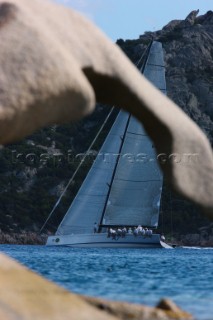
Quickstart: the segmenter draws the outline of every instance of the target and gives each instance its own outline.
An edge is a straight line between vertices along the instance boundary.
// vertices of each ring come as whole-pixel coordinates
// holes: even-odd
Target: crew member
[[[94,233],[97,233],[98,231],[98,226],[96,222],[94,224]]]

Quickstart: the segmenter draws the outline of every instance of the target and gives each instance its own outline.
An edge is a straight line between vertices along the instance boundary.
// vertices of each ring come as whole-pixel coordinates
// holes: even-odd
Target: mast
[[[131,115],[121,149],[121,153],[125,155],[132,154],[132,160],[129,161],[125,156],[120,157],[116,166],[116,171],[113,177],[106,205],[101,227],[124,226],[135,226],[140,224],[149,227],[158,227],[160,199],[162,190],[163,177],[157,162],[156,152],[150,139],[140,123]],[[157,42],[153,42],[150,48],[148,58],[144,70],[144,75],[160,90],[166,94],[165,69],[163,58],[163,52],[161,43]],[[142,157],[140,159],[140,153]]]
[[[118,155],[116,160],[116,164],[114,168],[110,184],[109,183],[109,188],[105,202],[104,207],[102,213],[101,219],[99,225],[98,232],[102,231],[101,230],[101,227],[105,212],[107,205],[107,204],[109,197],[111,188],[115,175],[116,171],[119,161],[120,156],[124,141],[126,134],[130,119],[131,115],[129,114],[127,122],[124,133],[123,137],[121,137],[121,140],[122,142],[119,149]]]
[[[104,216],[109,198],[112,184],[114,180],[116,171],[121,153],[125,139],[125,138],[129,124],[131,118],[131,114],[129,114],[125,129],[124,133],[122,139],[121,137],[122,142],[120,146],[118,155],[116,160],[116,164],[114,168],[111,181],[109,185],[109,188],[105,202],[101,218],[99,225],[98,232],[101,232],[102,224]],[[141,62],[142,59],[142,66],[140,69],[141,73],[143,73],[148,59],[149,53],[153,42],[153,38],[150,43],[139,61],[138,62],[138,67]],[[120,112],[122,112],[121,110]]]

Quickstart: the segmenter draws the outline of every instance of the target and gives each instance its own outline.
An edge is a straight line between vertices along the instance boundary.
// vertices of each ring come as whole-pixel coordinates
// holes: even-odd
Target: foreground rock
[[[0,319],[9,320],[19,319],[24,320],[34,319],[35,320],[52,320],[71,319],[86,320],[90,319],[95,320],[114,320],[122,319],[149,320],[192,319],[192,316],[181,310],[171,302],[167,300],[160,303],[157,308],[144,307],[139,305],[134,305],[126,303],[118,303],[106,301],[102,299],[97,299],[82,297],[71,293],[46,280],[12,260],[0,254]]]
[[[117,318],[108,315],[89,305],[81,298],[49,282],[10,259],[0,254],[0,319],[8,320],[15,319],[20,319],[24,320],[35,319],[41,320],[46,319],[56,320],[61,319],[77,319],[81,320],[88,319],[97,319],[104,320],[108,319],[112,320]]]
[[[162,299],[156,307],[157,308],[153,308],[139,305],[120,302],[109,301],[102,299],[87,297],[83,298],[92,305],[112,315],[117,317],[119,319],[149,320],[162,319],[168,320],[171,319],[192,319],[192,317],[189,313],[185,312],[178,307],[170,300],[166,299]]]
[[[95,104],[95,98],[100,102],[117,105],[129,111],[141,121],[154,142],[158,153],[166,154],[166,160],[160,164],[167,179],[177,191],[201,206],[207,215],[212,218],[213,199],[211,193],[213,180],[210,174],[213,170],[212,151],[206,138],[200,130],[177,106],[159,92],[143,78],[116,46],[111,43],[97,28],[73,11],[43,0],[11,0],[11,3],[1,3],[0,8],[0,78],[1,83],[0,100],[0,143],[5,144],[26,136],[38,128],[51,123],[65,122],[78,119],[92,111]],[[185,154],[196,154],[198,161],[192,162],[181,160]]]

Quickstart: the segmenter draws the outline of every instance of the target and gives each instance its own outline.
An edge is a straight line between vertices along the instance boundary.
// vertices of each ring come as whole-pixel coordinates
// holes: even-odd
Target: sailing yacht
[[[113,237],[109,234],[109,229],[125,228],[131,230],[139,225],[154,230],[158,225],[159,213],[163,179],[162,174],[157,162],[156,152],[150,139],[141,124],[131,115],[123,111],[120,111],[99,153],[76,196],[60,224],[54,236],[49,236],[46,245],[80,247],[93,247],[140,248],[170,248],[162,239],[160,235],[153,232],[151,236],[143,235],[135,235],[127,232],[124,237],[117,235]],[[161,43],[153,41],[149,49],[149,53],[143,71],[145,77],[149,80],[166,95],[165,67],[163,55],[163,51]],[[95,227],[97,232],[93,232]]]

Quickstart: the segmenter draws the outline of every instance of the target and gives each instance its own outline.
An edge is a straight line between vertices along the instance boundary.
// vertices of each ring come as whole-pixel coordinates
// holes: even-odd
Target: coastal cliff
[[[157,41],[160,41],[163,45],[165,55],[167,91],[168,96],[180,106],[200,127],[205,133],[213,144],[213,66],[212,62],[213,56],[213,11],[209,11],[204,15],[198,16],[200,10],[195,10],[188,15],[185,20],[174,20],[170,22],[161,30],[153,32],[146,32],[135,40],[125,40],[119,39],[117,42],[130,58],[135,62],[140,58],[141,52],[152,38]]]

